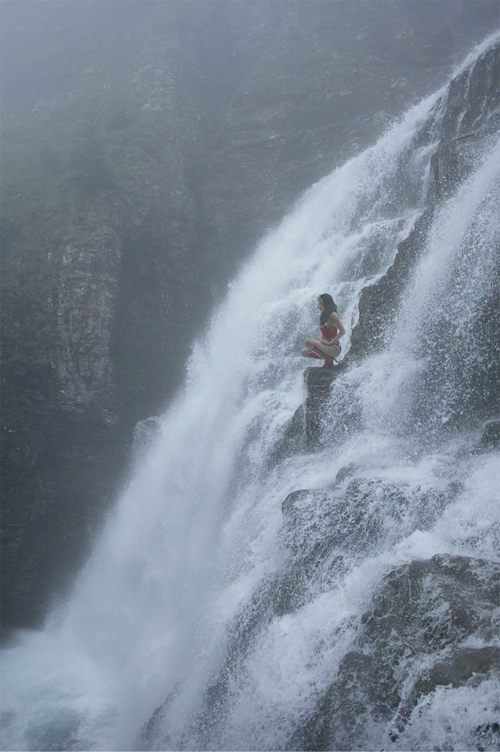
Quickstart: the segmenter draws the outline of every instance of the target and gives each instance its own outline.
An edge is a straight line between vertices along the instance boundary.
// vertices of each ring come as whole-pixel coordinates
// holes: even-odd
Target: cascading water
[[[500,557],[499,455],[472,451],[480,435],[480,422],[472,419],[464,387],[484,365],[484,353],[474,340],[475,324],[498,281],[500,234],[500,141],[490,134],[468,178],[438,208],[421,255],[407,284],[381,351],[356,360],[336,375],[318,452],[283,452],[283,440],[295,412],[304,400],[302,342],[317,329],[316,295],[332,292],[349,333],[357,322],[360,290],[376,282],[394,261],[398,242],[406,237],[420,214],[430,182],[430,157],[435,149],[446,98],[442,91],[412,110],[374,146],[310,189],[282,225],[267,237],[232,286],[203,341],[195,344],[186,388],[158,425],[158,436],[142,458],[65,607],[54,612],[43,632],[20,634],[3,655],[3,729],[5,749],[166,749],[477,748],[496,748],[500,681],[490,669],[474,681],[430,683],[432,650],[386,647],[397,666],[390,682],[401,682],[398,701],[381,709],[365,688],[357,665],[364,660],[373,672],[381,636],[373,637],[377,614],[373,599],[385,588],[386,578],[437,555],[497,563]],[[475,632],[462,641],[466,649],[492,650],[499,635],[485,629],[486,594]],[[418,582],[423,593],[436,567],[445,566],[439,558]],[[429,612],[431,621],[447,611],[441,600]],[[438,641],[433,649],[450,656]],[[352,699],[356,679],[359,703]],[[375,690],[382,696],[383,676]]]

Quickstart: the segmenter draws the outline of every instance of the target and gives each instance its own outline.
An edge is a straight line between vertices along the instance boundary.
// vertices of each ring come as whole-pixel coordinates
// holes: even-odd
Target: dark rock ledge
[[[500,649],[497,642],[496,615],[499,603],[500,569],[498,563],[462,556],[438,555],[428,560],[414,561],[396,568],[386,576],[368,611],[363,615],[356,643],[343,659],[336,676],[316,710],[291,741],[290,750],[357,749],[361,740],[368,744],[372,722],[390,724],[392,741],[396,742],[411,721],[411,714],[423,697],[431,697],[438,687],[476,686],[500,672]],[[475,729],[476,749],[498,748],[498,718],[492,707],[490,723]],[[478,645],[467,642],[474,635]],[[484,745],[487,737],[492,746]]]
[[[337,365],[330,369],[318,367],[310,367],[305,370],[304,375],[304,379],[307,389],[307,396],[305,406],[305,438],[306,450],[313,451],[318,447],[321,434],[322,421],[325,407],[331,392],[332,384],[337,376],[346,369],[348,360],[341,360]]]

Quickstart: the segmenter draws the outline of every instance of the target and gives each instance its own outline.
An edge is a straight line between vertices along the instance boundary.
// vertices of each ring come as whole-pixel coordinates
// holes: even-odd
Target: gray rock
[[[303,375],[307,390],[307,395],[305,407],[305,443],[308,451],[313,451],[320,446],[324,427],[324,410],[331,393],[335,379],[348,365],[349,361],[347,359],[341,361],[330,369],[318,367],[307,368]]]
[[[369,748],[371,728],[377,724],[392,726],[391,737],[394,742],[406,725],[413,709],[423,696],[429,695],[439,686],[461,687],[472,681],[478,683],[491,676],[500,674],[500,649],[497,643],[499,635],[495,615],[500,604],[500,566],[496,563],[464,557],[443,555],[397,568],[387,576],[370,609],[363,616],[355,648],[344,657],[335,678],[316,712],[294,739],[290,748],[313,749],[340,749]],[[483,643],[483,647],[470,647],[464,644],[472,636]]]
[[[480,442],[480,446],[484,448],[497,448],[500,444],[500,421],[495,420],[485,423],[484,430]]]

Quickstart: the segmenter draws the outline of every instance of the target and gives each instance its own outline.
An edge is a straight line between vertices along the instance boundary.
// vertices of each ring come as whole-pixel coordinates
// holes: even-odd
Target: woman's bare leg
[[[341,351],[340,347],[337,345],[328,345],[318,339],[309,338],[305,340],[305,344],[307,349],[312,350],[312,348],[316,348],[323,352],[327,357],[332,358],[337,358]],[[301,352],[304,353],[305,349]],[[306,354],[304,357],[308,357]]]
[[[312,357],[316,357],[312,351],[308,348],[303,348],[301,351],[301,355],[306,358]]]

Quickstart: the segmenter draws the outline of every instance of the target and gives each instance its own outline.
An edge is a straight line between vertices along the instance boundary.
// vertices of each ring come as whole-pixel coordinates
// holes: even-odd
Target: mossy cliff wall
[[[290,208],[302,190],[378,136],[390,119],[446,78],[453,60],[494,28],[498,19],[491,2],[390,3],[389,14],[371,2],[161,2],[12,2],[3,2],[2,83],[3,146],[2,150],[3,356],[2,385],[2,618],[6,626],[34,626],[43,616],[54,593],[61,592],[83,558],[123,477],[134,422],[162,410],[182,377],[192,339],[204,328],[207,314],[255,240]]]

